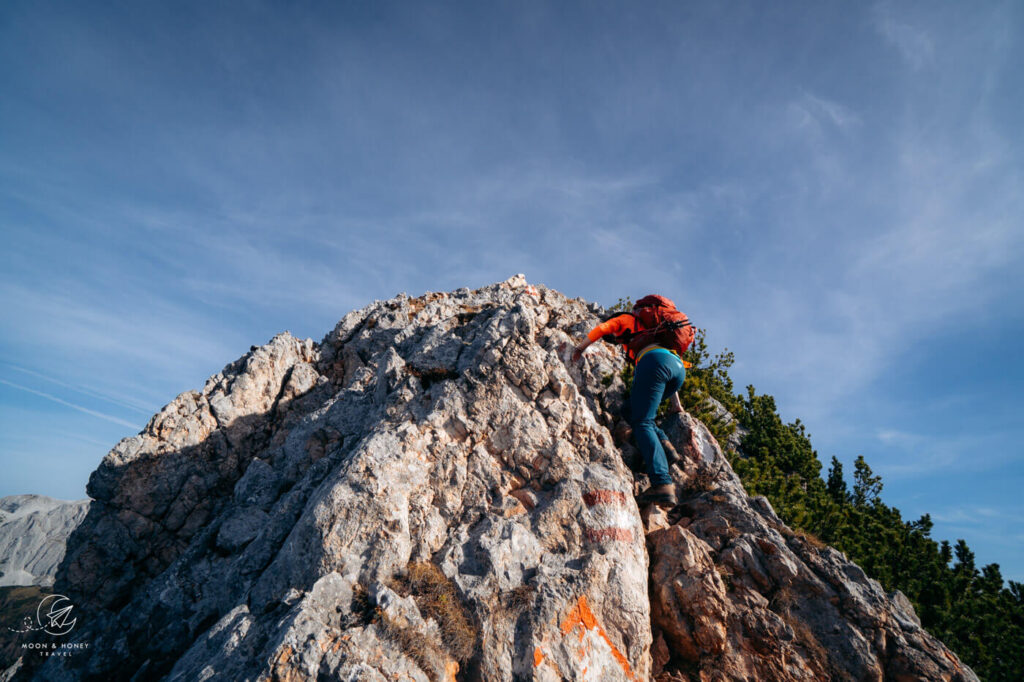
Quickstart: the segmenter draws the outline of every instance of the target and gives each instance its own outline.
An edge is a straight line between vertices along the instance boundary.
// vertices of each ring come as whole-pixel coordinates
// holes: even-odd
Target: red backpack
[[[629,352],[634,356],[648,345],[656,344],[675,352],[681,357],[693,341],[695,334],[694,329],[687,316],[676,309],[674,302],[665,297],[657,295],[649,295],[642,298],[634,304],[632,313],[638,324],[638,331],[634,332],[628,344]]]

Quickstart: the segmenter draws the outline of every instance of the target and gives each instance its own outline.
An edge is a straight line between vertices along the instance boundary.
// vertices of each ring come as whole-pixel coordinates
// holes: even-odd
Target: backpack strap
[[[693,326],[688,320],[684,322],[680,321],[672,321],[664,320],[654,327],[634,332],[628,329],[619,334],[607,334],[601,337],[601,340],[615,344],[628,344],[632,341],[638,338],[659,333]],[[636,316],[631,313],[616,313],[613,317],[623,314],[631,314],[636,320]]]
[[[672,321],[664,320],[654,327],[642,330],[631,335],[632,339],[640,338],[648,335],[657,334],[666,331],[671,331],[694,326],[688,321]]]

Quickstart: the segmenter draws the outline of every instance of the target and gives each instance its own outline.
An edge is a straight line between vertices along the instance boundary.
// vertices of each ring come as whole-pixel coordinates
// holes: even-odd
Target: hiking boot
[[[674,507],[676,504],[676,493],[674,484],[665,484],[667,485],[652,486],[637,496],[636,500],[639,507],[644,507],[651,504],[655,504],[662,507]]]

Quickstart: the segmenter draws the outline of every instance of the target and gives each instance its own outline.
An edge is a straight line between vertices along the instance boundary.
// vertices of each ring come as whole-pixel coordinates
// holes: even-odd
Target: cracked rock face
[[[956,657],[921,629],[908,602],[890,597],[834,550],[813,547],[782,525],[764,499],[749,499],[707,429],[684,414],[664,423],[684,461],[672,471],[684,490],[681,506],[669,513],[639,513],[632,496],[643,485],[625,465],[611,434],[624,398],[621,356],[609,346],[594,346],[579,365],[568,360],[574,343],[597,321],[598,308],[517,277],[485,288],[381,301],[349,314],[318,344],[282,334],[228,366],[200,390],[181,395],[154,417],[140,435],[119,442],[89,479],[89,515],[70,538],[55,584],[78,608],[79,625],[65,640],[90,644],[69,658],[25,659],[15,679],[489,680],[806,679],[975,679]]]
[[[654,637],[654,672],[659,680],[901,680],[976,680],[974,673],[940,642],[923,630],[910,602],[898,591],[887,596],[880,585],[839,552],[785,526],[764,497],[749,498],[714,440],[704,426],[688,415],[669,418],[663,426],[684,459],[684,468],[672,467],[682,492],[679,505],[649,535],[651,608]]]

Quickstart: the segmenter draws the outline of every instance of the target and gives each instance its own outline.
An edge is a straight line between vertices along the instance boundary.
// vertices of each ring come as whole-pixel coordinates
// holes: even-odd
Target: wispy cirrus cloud
[[[18,341],[52,352],[56,351],[73,357],[86,352],[140,362],[151,368],[179,367],[183,359],[207,362],[211,358],[233,359],[231,349],[214,334],[208,333],[213,325],[208,317],[188,311],[188,307],[165,298],[147,298],[144,291],[137,296],[122,297],[118,291],[91,291],[82,284],[51,282],[48,290],[8,282],[0,284],[0,296],[6,300],[8,320],[19,330]],[[54,334],[53,329],[61,329],[61,334]]]
[[[137,430],[141,428],[141,424],[127,421],[111,415],[70,402],[45,392],[36,390],[4,379],[0,379],[0,383],[21,391],[29,393],[88,415]]]
[[[54,436],[60,438],[68,439],[96,447],[105,452],[111,448],[112,443],[104,441],[84,435],[80,433],[74,433],[57,429],[53,429],[49,432]]]
[[[931,515],[934,520],[945,523],[963,525],[988,525],[995,521],[1008,522],[1018,524],[1024,524],[1024,510],[1019,510],[998,509],[994,507],[980,506],[958,506],[937,511]]]
[[[800,97],[790,102],[788,106],[795,126],[804,129],[812,129],[816,135],[821,135],[823,126],[827,125],[841,132],[845,132],[862,125],[862,118],[858,113],[838,102],[809,92],[804,92]]]
[[[965,433],[924,433],[895,429],[882,429],[876,434],[877,446],[865,440],[862,447],[885,455],[869,463],[888,479],[928,478],[941,477],[952,471],[973,475],[983,471],[999,470],[1014,460],[1013,453],[1000,447],[1012,434],[999,428],[983,434]]]
[[[928,30],[896,15],[894,9],[893,2],[878,2],[873,9],[873,17],[876,30],[891,45],[896,48],[908,66],[915,70],[919,70],[933,62],[935,51],[935,39]]]
[[[110,403],[148,416],[153,413],[153,406],[141,402],[129,396],[113,396],[107,393],[87,387],[71,384],[35,371],[8,363],[4,363],[9,369],[79,393],[99,399]]]

